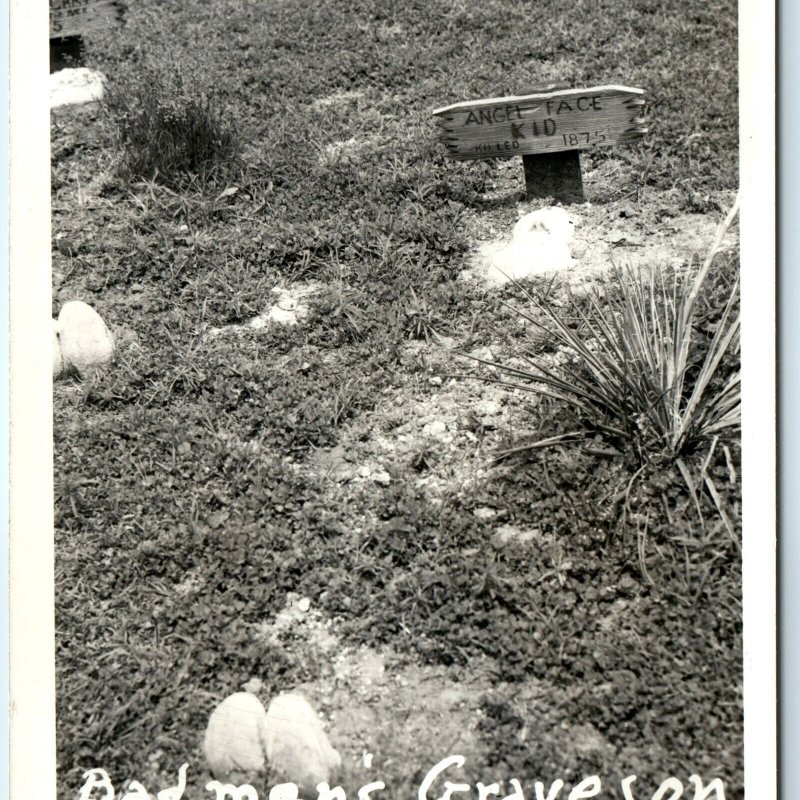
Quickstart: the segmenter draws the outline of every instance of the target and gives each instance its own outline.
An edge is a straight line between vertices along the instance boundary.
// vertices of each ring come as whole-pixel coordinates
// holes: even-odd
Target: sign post
[[[614,85],[576,89],[559,88],[564,84],[553,84],[530,94],[459,103],[433,111],[441,130],[439,137],[454,159],[465,160],[523,156],[527,198],[549,197],[567,203],[584,201],[579,155],[581,150],[599,146],[612,146],[637,140],[647,132],[642,115],[644,90]]]
[[[554,153],[526,154],[522,156],[526,188],[526,199],[554,197],[566,203],[579,203],[585,200],[582,178],[579,149]],[[536,84],[527,88],[526,94],[541,94],[571,89],[570,84],[565,81],[548,84]]]

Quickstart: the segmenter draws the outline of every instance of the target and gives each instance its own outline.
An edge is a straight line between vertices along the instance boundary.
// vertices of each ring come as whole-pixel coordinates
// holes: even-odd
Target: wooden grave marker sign
[[[647,133],[643,118],[644,90],[614,85],[574,89],[563,88],[565,84],[552,84],[545,87],[537,87],[534,93],[458,103],[433,111],[440,128],[439,138],[454,159],[463,160],[523,156],[527,198],[549,197],[566,202],[584,202],[579,156],[580,151],[598,146],[605,147],[635,141]]]
[[[124,9],[124,3],[119,0],[49,0],[50,39],[74,36],[79,36],[90,31],[105,29],[122,25]]]
[[[79,64],[82,59],[82,36],[87,33],[121,26],[124,21],[125,3],[121,0],[49,0],[49,27],[51,71],[62,68],[70,63]]]

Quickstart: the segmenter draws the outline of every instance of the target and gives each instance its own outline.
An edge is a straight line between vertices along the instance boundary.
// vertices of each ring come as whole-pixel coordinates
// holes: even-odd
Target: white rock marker
[[[267,716],[267,712],[258,698],[252,693],[246,691],[232,694],[223,700],[211,714],[204,739],[203,750],[211,772],[217,779],[238,784],[244,783],[265,772],[266,762],[262,736]]]
[[[69,301],[62,307],[57,323],[57,335],[59,340],[61,357],[63,361],[63,370],[72,367],[82,374],[89,367],[105,364],[113,357],[115,346],[113,336],[99,314],[87,304],[81,301]]]
[[[263,740],[269,769],[279,779],[297,784],[303,793],[313,795],[317,784],[324,782],[330,783],[333,775],[342,762],[339,754],[330,744],[321,721],[305,698],[298,694],[282,694],[272,700],[268,708],[263,731]]]
[[[101,100],[104,96],[105,82],[104,76],[98,72],[83,67],[62,69],[50,74],[49,81],[49,89],[50,107],[54,108],[66,105],[82,104]]]
[[[573,225],[568,213],[561,207],[546,207],[525,215],[518,220],[513,229],[511,242],[505,245],[492,242],[483,245],[479,252],[482,272],[487,283],[498,286],[513,280],[521,280],[531,275],[567,269],[574,263],[569,247],[573,231]]]
[[[58,324],[56,320],[53,320],[53,332],[52,351],[53,373],[53,378],[60,376],[64,370],[64,364],[58,332]]]

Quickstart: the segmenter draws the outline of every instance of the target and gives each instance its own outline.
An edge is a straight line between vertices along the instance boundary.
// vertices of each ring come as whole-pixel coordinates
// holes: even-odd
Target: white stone
[[[573,228],[573,223],[567,211],[560,207],[545,207],[521,217],[515,225],[513,231],[513,240],[532,233],[544,233],[561,242],[567,242],[572,238]]]
[[[447,429],[446,423],[441,420],[435,420],[424,425],[423,430],[423,434],[429,436],[441,436],[446,433]]]
[[[104,93],[105,78],[101,73],[83,67],[78,68],[63,69],[50,74],[49,85],[50,107],[54,108],[66,105],[80,104],[102,100]]]
[[[482,245],[478,254],[478,270],[489,285],[499,286],[514,280],[521,280],[532,275],[568,269],[574,262],[569,245],[573,231],[573,224],[567,212],[561,207],[546,207],[522,216],[514,226],[510,243],[489,242]]]
[[[53,376],[54,378],[60,376],[64,370],[64,364],[58,332],[58,324],[56,320],[53,320],[53,339],[52,348]]]
[[[378,484],[383,486],[387,486],[391,484],[391,477],[389,473],[384,470],[380,470],[373,474],[372,478],[374,482]]]
[[[265,772],[266,762],[262,735],[268,713],[257,697],[249,692],[238,692],[227,697],[211,714],[204,739],[203,750],[211,772],[218,779],[240,783]]]
[[[330,782],[334,773],[341,765],[341,757],[329,742],[321,721],[304,697],[298,694],[282,694],[272,700],[268,708],[262,731],[262,738],[270,771],[278,779],[295,783],[300,787],[301,792],[312,793],[319,782]]]
[[[617,229],[614,229],[607,234],[606,239],[609,243],[615,244],[621,242],[625,240],[626,236],[623,232]]]
[[[113,357],[115,347],[113,336],[99,314],[89,305],[81,301],[70,301],[63,306],[58,318],[58,334],[62,356],[65,368],[74,367],[80,374],[90,367],[105,364]]]

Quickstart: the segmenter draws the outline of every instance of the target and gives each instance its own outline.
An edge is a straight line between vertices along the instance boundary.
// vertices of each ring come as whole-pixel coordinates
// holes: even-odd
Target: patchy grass
[[[513,287],[494,295],[458,277],[468,265],[474,219],[492,211],[510,227],[519,208],[514,195],[487,202],[504,172],[498,162],[449,162],[437,142],[429,111],[456,100],[521,91],[528,82],[569,78],[578,84],[624,83],[648,90],[651,134],[639,146],[583,156],[598,221],[637,217],[654,236],[681,237],[668,226],[678,213],[722,217],[737,171],[735,3],[652,2],[621,10],[615,2],[538,3],[536,26],[525,3],[275,2],[144,2],[131,6],[124,39],[88,37],[90,57],[118,87],[140,62],[175,63],[201,88],[213,87],[223,123],[241,143],[241,158],[224,171],[190,166],[176,185],[122,178],[114,118],[86,109],[53,113],[53,218],[56,307],[75,296],[94,304],[121,343],[116,365],[86,383],[55,386],[59,791],[74,798],[87,767],[105,766],[119,787],[136,777],[152,791],[171,785],[182,761],[192,763],[187,798],[206,796],[200,741],[213,704],[257,674],[270,694],[317,679],[315,662],[258,634],[295,592],[335,625],[344,647],[392,648],[422,669],[451,672],[478,693],[479,778],[575,779],[602,767],[609,779],[635,773],[652,794],[665,775],[723,777],[729,798],[742,796],[740,557],[704,478],[693,495],[669,460],[640,461],[602,438],[568,440],[492,465],[497,452],[585,427],[570,407],[510,392],[486,397],[476,382],[450,381],[455,348],[508,359],[533,336],[502,303],[515,297]],[[212,329],[245,323],[269,309],[274,287],[320,283],[305,324],[213,336]],[[703,463],[736,531],[740,498],[738,446],[733,441]],[[708,273],[714,289],[696,311],[707,339],[738,266],[733,254]],[[606,744],[597,751],[565,750],[562,725],[596,732]],[[390,798],[427,764],[380,764]],[[448,755],[434,725],[420,726],[431,738],[415,745],[433,763]],[[501,526],[532,533],[528,547],[492,545]],[[318,466],[332,452],[340,453],[347,479]],[[400,721],[387,712],[379,735],[402,735]],[[546,302],[559,315],[569,298],[555,291]],[[533,343],[541,353],[556,352],[552,338]],[[553,691],[530,695],[533,681]]]

